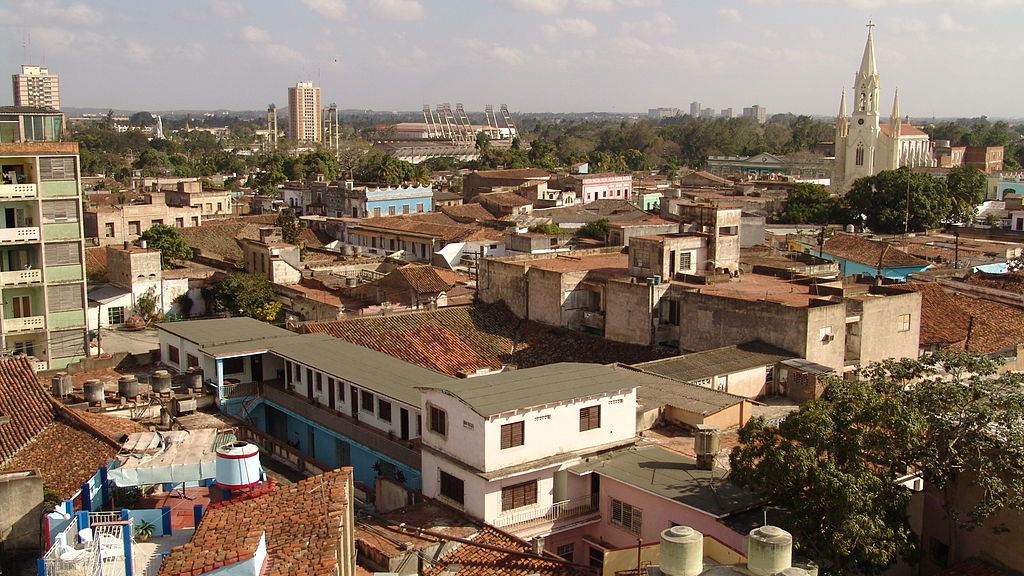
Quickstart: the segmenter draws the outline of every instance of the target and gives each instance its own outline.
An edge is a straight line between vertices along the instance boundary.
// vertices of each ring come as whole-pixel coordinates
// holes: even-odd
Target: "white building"
[[[876,65],[872,31],[873,24],[868,24],[869,31],[860,69],[856,75],[854,86],[854,108],[852,116],[847,116],[847,103],[845,89],[842,95],[836,124],[835,147],[835,162],[832,181],[840,192],[846,192],[856,179],[905,166],[913,167],[924,166],[929,167],[935,164],[932,145],[927,134],[901,118],[898,91],[894,96],[893,107],[888,123],[880,123],[880,78]]]
[[[321,120],[321,103],[320,88],[308,81],[303,81],[288,89],[289,108],[288,133],[289,138],[298,143],[315,143],[322,141]]]
[[[14,106],[47,107],[60,110],[59,85],[59,77],[55,74],[50,74],[47,68],[34,65],[22,65],[20,74],[12,74],[13,94]]]
[[[612,367],[593,364],[561,363],[479,377],[444,381],[422,387],[421,409],[425,419],[422,440],[422,475],[424,496],[440,499],[486,522],[526,537],[546,535],[578,526],[581,519],[597,513],[597,498],[590,484],[581,476],[570,474],[568,469],[588,457],[634,442],[636,431],[636,385]]]

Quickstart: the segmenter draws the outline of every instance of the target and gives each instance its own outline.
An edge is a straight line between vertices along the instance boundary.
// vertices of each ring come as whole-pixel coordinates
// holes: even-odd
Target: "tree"
[[[135,313],[143,319],[148,324],[157,318],[157,302],[155,294],[155,288],[151,288],[137,297],[135,305]]]
[[[603,218],[601,219],[585,223],[577,232],[577,236],[587,238],[597,239],[603,241],[607,240],[609,229],[609,223],[608,219]]]
[[[808,183],[795,183],[789,192],[787,202],[782,214],[782,222],[796,224],[816,224],[845,223],[843,211],[838,198],[832,197],[824,186]]]
[[[856,380],[831,379],[822,397],[806,404],[775,427],[755,418],[740,430],[740,445],[730,454],[733,481],[754,491],[789,512],[787,525],[794,533],[799,547],[830,574],[858,573],[878,574],[898,558],[912,560],[918,552],[915,537],[910,530],[906,510],[911,490],[895,480],[910,471],[917,471],[929,487],[941,491],[951,527],[978,526],[1000,509],[1024,510],[1024,428],[1024,375],[996,373],[997,362],[964,352],[931,354],[919,359],[889,360],[867,367]],[[982,495],[961,518],[956,505],[956,488],[967,484],[981,488]]]
[[[235,272],[228,275],[217,284],[210,293],[210,300],[215,310],[226,311],[234,315],[246,316],[266,322],[272,322],[277,318],[282,309],[282,304],[275,299],[275,295],[269,281],[263,275],[243,272]]]
[[[301,220],[296,217],[294,210],[287,208],[281,211],[275,221],[275,226],[280,227],[282,231],[282,237],[284,241],[290,244],[297,244],[299,237],[304,226]]]
[[[952,208],[947,220],[953,222],[970,222],[975,216],[976,207],[983,201],[987,182],[985,174],[976,168],[968,166],[961,166],[951,170],[946,179],[946,184],[952,203]]]
[[[536,224],[528,228],[529,232],[550,235],[560,235],[561,230],[557,223],[549,222],[544,224]]]
[[[873,232],[892,234],[903,233],[905,224],[909,232],[919,232],[938,227],[953,211],[953,204],[944,181],[923,173],[912,173],[908,168],[904,167],[897,170],[883,171],[875,175],[856,180],[845,199],[855,213],[864,215],[866,224]],[[909,219],[907,215],[907,205],[908,187],[910,196]]]
[[[173,268],[175,261],[189,259],[192,255],[192,250],[188,243],[178,229],[164,224],[158,224],[152,226],[141,235],[138,242],[146,241],[148,247],[161,251],[162,266],[166,269]]]

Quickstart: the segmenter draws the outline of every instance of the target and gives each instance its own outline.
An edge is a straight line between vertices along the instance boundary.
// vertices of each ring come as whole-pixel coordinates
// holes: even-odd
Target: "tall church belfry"
[[[845,88],[842,95],[836,123],[835,146],[835,161],[832,179],[834,188],[840,192],[846,192],[856,179],[903,166],[930,166],[934,164],[931,154],[931,146],[927,134],[903,121],[900,116],[899,99],[898,94],[894,97],[893,110],[887,122],[881,122],[880,104],[881,100],[880,78],[877,69],[873,39],[873,24],[869,22],[867,39],[859,69],[856,74],[853,87],[853,108],[851,116],[847,116],[847,101]]]

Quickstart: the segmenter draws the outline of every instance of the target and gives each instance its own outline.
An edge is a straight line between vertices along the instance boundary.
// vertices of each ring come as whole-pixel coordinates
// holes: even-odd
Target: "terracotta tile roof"
[[[86,248],[85,253],[86,273],[90,283],[97,282],[107,282],[107,254],[105,245],[99,247],[92,247]]]
[[[911,255],[897,247],[885,242],[869,239],[855,234],[837,233],[824,242],[824,251],[835,256],[871,267],[881,266],[887,268],[927,266],[929,262]]]
[[[259,240],[259,229],[272,226],[278,217],[273,214],[264,214],[206,221],[200,226],[179,229],[191,247],[200,251],[203,256],[211,257],[233,262],[241,260],[244,255],[238,241],[239,239]],[[300,239],[306,246],[316,248],[321,247],[333,238],[326,237],[321,233],[307,228],[301,232]]]
[[[551,175],[547,170],[532,168],[524,169],[492,170],[474,172],[474,174],[481,178],[494,179],[528,179],[547,178]]]
[[[304,331],[327,334],[439,372],[454,375],[461,371],[474,371],[479,368],[497,368],[507,364],[524,368],[560,362],[621,362],[630,364],[662,358],[673,355],[670,351],[619,343],[583,333],[568,333],[540,324],[518,319],[503,303],[442,308],[438,310],[388,316],[376,316],[307,324]]]
[[[530,200],[513,192],[494,192],[490,193],[485,193],[477,195],[472,201],[483,204],[489,204],[501,207],[515,207],[524,206],[532,204]]]
[[[402,216],[371,218],[365,219],[358,224],[358,228],[372,228],[397,232],[406,232],[431,236],[442,239],[447,242],[457,242],[472,239],[477,235],[485,232],[479,226],[459,224],[442,214],[438,214],[449,220],[452,224],[445,224],[417,219],[412,219]]]
[[[334,574],[338,569],[337,557],[351,552],[339,548],[352,503],[352,495],[349,490],[352,468],[343,468],[309,478],[292,485],[278,486],[250,498],[221,502],[210,506],[188,544],[174,548],[164,561],[158,574],[162,576],[196,576],[238,562],[252,558],[262,533],[266,532],[267,561],[260,575],[269,576]]]
[[[1024,343],[1024,311],[1014,307],[957,293],[948,292],[937,283],[912,283],[899,286],[919,291],[922,295],[920,346],[959,349],[967,347],[970,351],[980,353],[994,353]]]
[[[439,208],[442,213],[459,222],[477,222],[494,220],[494,216],[483,206],[478,203],[471,203],[467,204],[462,204],[454,206],[444,206]]]
[[[681,182],[686,184],[687,180],[706,181],[716,184],[728,186],[735,186],[734,182],[725,178],[718,176],[706,171],[694,171],[681,176]]]
[[[484,576],[513,576],[542,575],[560,576],[589,575],[595,573],[585,567],[537,557],[524,557],[496,551],[467,544],[461,544],[454,547],[435,562],[425,567],[422,572],[423,576],[439,576],[446,573],[447,568],[454,564],[461,566],[460,573]],[[523,552],[531,552],[531,546],[526,542],[491,527],[485,527],[471,539],[476,542]]]
[[[904,137],[913,136],[927,136],[927,133],[920,129],[908,123],[904,122],[900,125],[899,135]],[[887,136],[891,137],[892,133],[891,126],[887,123],[881,123],[879,126],[880,131]]]
[[[471,278],[456,273],[429,265],[410,264],[399,268],[380,280],[386,284],[387,279],[392,277],[399,278],[410,288],[419,293],[445,292],[457,284],[469,282]]]
[[[74,411],[72,414],[84,422],[84,423],[114,442],[120,444],[125,436],[134,433],[148,431],[148,428],[139,423],[123,417],[95,413],[82,411]]]
[[[30,362],[24,357],[0,358],[0,415],[8,416],[11,420],[0,425],[0,470],[7,471],[33,468],[40,471],[46,487],[63,497],[69,497],[101,466],[107,463],[117,452],[118,431],[141,430],[141,426],[128,420],[97,414],[85,414],[71,411],[57,405],[37,379]]]

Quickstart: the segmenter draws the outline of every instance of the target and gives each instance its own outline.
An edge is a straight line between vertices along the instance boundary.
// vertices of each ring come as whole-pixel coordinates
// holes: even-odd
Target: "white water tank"
[[[748,537],[748,570],[758,576],[770,576],[792,567],[792,537],[790,533],[778,527],[767,525],[752,530]]]
[[[687,526],[674,526],[661,532],[660,539],[660,571],[667,576],[697,576],[703,572],[703,534]]]
[[[215,481],[218,486],[228,489],[242,489],[251,487],[261,482],[262,472],[259,457],[259,450],[257,446],[243,441],[239,441],[224,445],[217,449],[216,460]]]

